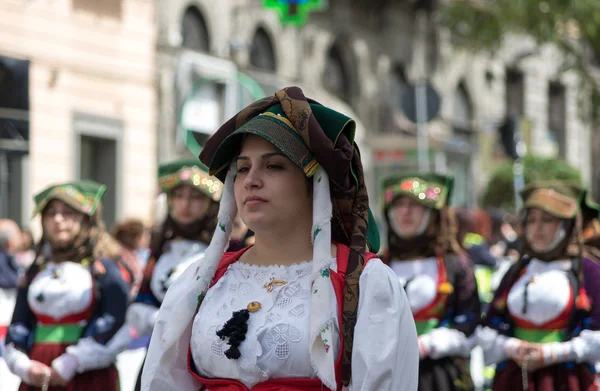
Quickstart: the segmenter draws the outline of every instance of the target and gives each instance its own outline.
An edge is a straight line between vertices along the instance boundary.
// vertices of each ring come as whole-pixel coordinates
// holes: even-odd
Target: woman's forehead
[[[560,219],[541,209],[536,207],[532,207],[527,210],[527,214],[531,216],[531,215],[535,216],[544,217],[549,217],[557,220],[561,220]]]

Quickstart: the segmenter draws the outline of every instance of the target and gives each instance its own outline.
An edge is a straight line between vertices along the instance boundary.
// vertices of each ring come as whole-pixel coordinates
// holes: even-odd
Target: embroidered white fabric
[[[93,284],[91,274],[88,268],[79,263],[71,262],[64,262],[56,264],[50,261],[43,270],[39,272],[30,284],[27,299],[29,305],[33,312],[40,315],[45,315],[58,320],[68,315],[80,313],[87,309],[91,304],[93,295],[92,288]]]
[[[294,377],[302,377],[311,378],[317,376],[311,366],[308,347],[309,307],[309,300],[311,292],[311,279],[312,263],[305,262],[287,267],[279,266],[258,266],[235,262],[215,286],[208,291],[193,324],[191,345],[194,361],[201,375],[214,378],[235,378],[250,387],[269,378]],[[229,360],[224,353],[229,347],[226,341],[222,341],[216,334],[231,317],[233,312],[247,308],[248,303],[256,301],[262,305],[260,310],[250,314],[246,339],[240,346],[241,357],[237,360]],[[283,285],[273,285],[273,290],[269,293],[264,285],[272,280],[280,280],[288,282]],[[334,346],[336,352],[339,346]]]
[[[197,260],[197,255],[204,252],[208,246],[200,241],[184,240],[171,240],[168,245],[168,250],[160,256],[155,265],[152,274],[150,282],[150,288],[155,297],[161,302],[170,286],[191,264]]]
[[[567,275],[568,271],[571,267],[571,261],[560,260],[549,262],[543,262],[533,258],[526,268],[525,272],[513,286],[509,292],[507,300],[507,307],[512,316],[524,319],[535,324],[543,324],[556,318],[564,311],[568,304],[569,292],[571,288]],[[600,331],[583,330],[579,336],[563,343],[548,343],[543,345],[543,351],[546,362],[550,363],[553,358],[558,362],[574,361],[579,362],[594,362],[600,360]],[[487,327],[483,327],[477,330],[478,343],[484,348],[486,366],[507,359],[510,355],[510,351],[516,350],[522,342],[517,339],[500,335],[497,331]],[[527,291],[527,313],[523,313],[525,284],[528,284]]]
[[[406,261],[393,260],[390,264],[391,269],[396,273],[400,282],[405,288],[408,299],[413,313],[417,312],[431,304],[435,299],[437,295],[438,266],[436,257]]]
[[[266,267],[253,266],[237,262],[233,264],[215,286],[208,291],[200,310],[194,320],[191,343],[192,357],[201,376],[216,378],[231,378],[241,381],[249,388],[262,381],[275,378],[316,377],[316,373],[311,366],[308,346],[309,318],[309,303],[311,279],[311,263],[304,263],[287,267],[276,266]],[[349,390],[416,390],[418,378],[418,349],[415,326],[406,297],[394,273],[377,258],[369,262],[360,278],[360,298],[353,353],[353,375]],[[260,301],[262,308],[249,316],[247,338],[240,346],[241,357],[237,360],[231,360],[225,357],[224,352],[229,346],[215,334],[231,316],[232,312],[243,309],[252,301]],[[272,278],[286,280],[288,284],[276,286],[270,294],[262,286]],[[331,350],[336,357],[339,351],[339,341],[332,341]]]
[[[519,319],[523,319],[536,325],[542,325],[558,317],[566,309],[569,304],[571,285],[567,274],[571,268],[571,261],[560,260],[549,262],[544,262],[533,258],[527,266],[525,272],[510,289],[507,299],[507,307],[511,315]],[[523,300],[527,299],[526,306]]]
[[[436,257],[404,261],[392,260],[390,267],[396,274],[401,284],[405,287],[412,312],[415,313],[432,304],[438,294],[438,278],[439,272]],[[437,328],[419,338],[423,354],[434,359],[451,356],[468,357],[474,345],[473,340],[469,340],[464,333],[454,329],[442,328]]]

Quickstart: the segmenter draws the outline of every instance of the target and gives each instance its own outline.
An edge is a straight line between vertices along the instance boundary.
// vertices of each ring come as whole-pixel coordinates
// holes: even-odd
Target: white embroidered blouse
[[[573,293],[568,274],[571,268],[571,260],[561,260],[546,262],[534,258],[529,263],[522,274],[510,289],[506,303],[508,311],[513,318],[529,322],[539,327],[557,318],[570,307]],[[558,342],[544,343],[542,350],[547,364],[557,358],[557,362],[594,362],[600,360],[600,331],[583,330],[579,335],[565,342]],[[478,343],[484,348],[486,365],[509,359],[509,352],[517,348],[522,342],[516,338],[501,335],[495,330],[489,327],[483,327],[477,332]]]
[[[290,266],[257,266],[236,262],[230,266],[221,279],[209,290],[193,322],[191,344],[192,357],[200,376],[212,378],[229,378],[239,380],[249,388],[268,379],[281,378],[315,378],[317,374],[311,364],[309,346],[309,314],[312,263],[306,262]],[[378,259],[373,259],[365,268],[360,279],[360,297],[352,360],[353,375],[349,390],[416,390],[418,378],[418,349],[415,326],[406,296],[393,272]],[[250,314],[246,339],[240,346],[241,357],[237,360],[228,359],[223,352],[230,347],[215,334],[231,317],[233,312],[247,308],[249,302],[260,302],[260,310]],[[331,348],[336,356],[339,351],[339,341],[332,341]],[[334,308],[338,308],[336,298],[332,297]],[[278,280],[284,283],[265,285]],[[265,287],[272,286],[272,291],[268,291]]]

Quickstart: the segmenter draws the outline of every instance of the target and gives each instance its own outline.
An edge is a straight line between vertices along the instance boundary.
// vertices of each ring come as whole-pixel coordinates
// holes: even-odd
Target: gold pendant
[[[277,285],[279,286],[287,284],[287,281],[275,279],[271,278],[270,282],[264,284],[263,286],[269,293],[272,292],[274,286]]]

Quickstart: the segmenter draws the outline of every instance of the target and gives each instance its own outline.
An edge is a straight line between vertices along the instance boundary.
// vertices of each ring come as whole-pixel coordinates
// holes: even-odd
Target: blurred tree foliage
[[[538,45],[553,44],[563,55],[563,63],[559,66],[562,71],[574,70],[579,76],[583,87],[580,99],[589,101],[591,110],[584,115],[593,122],[591,136],[592,160],[592,188],[596,201],[600,199],[600,0],[446,0],[440,8],[442,23],[451,29],[454,45],[462,46],[474,51],[493,51],[502,45],[506,34],[523,34],[533,38]],[[489,193],[485,196],[493,199],[494,195]]]
[[[514,178],[512,161],[505,161],[496,167],[489,181],[482,200],[482,204],[484,208],[498,208],[506,210],[510,210],[515,208],[515,199],[513,183]],[[524,177],[526,185],[535,181],[556,179],[561,180],[575,180],[581,184],[581,179],[579,171],[563,160],[554,158],[545,158],[532,155],[528,155],[523,159],[524,165]]]
[[[586,81],[594,81],[592,64],[600,64],[600,1],[596,0],[450,0],[441,9],[443,23],[452,31],[455,42],[475,50],[493,50],[500,47],[506,34],[524,34],[533,38],[538,45],[553,44],[566,55],[563,69],[576,69]]]

